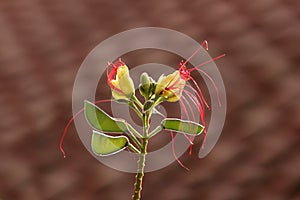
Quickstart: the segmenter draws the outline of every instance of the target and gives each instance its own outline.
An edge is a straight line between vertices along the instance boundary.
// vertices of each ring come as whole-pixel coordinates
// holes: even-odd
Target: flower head
[[[182,79],[178,70],[177,69],[174,73],[170,74],[167,76],[162,75],[157,82],[155,90],[155,94],[163,99],[169,102],[175,102],[179,100],[181,96],[186,83],[186,80]]]
[[[124,62],[120,59],[119,60],[111,64],[113,68],[112,69],[109,73],[107,71],[107,75],[108,79],[107,82],[110,87],[112,92],[112,96],[117,100],[124,99],[130,99],[134,93],[135,91],[133,82],[129,74],[129,72],[128,68]]]

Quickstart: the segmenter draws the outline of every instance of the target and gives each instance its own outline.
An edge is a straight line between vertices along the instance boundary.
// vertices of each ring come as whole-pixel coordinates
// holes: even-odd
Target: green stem
[[[140,200],[141,198],[142,185],[144,174],[145,163],[147,151],[148,142],[149,122],[149,112],[145,112],[143,116],[143,135],[141,153],[139,154],[138,167],[136,176],[136,180],[134,186],[134,193],[132,197],[133,200]]]
[[[133,200],[140,200],[141,198],[142,185],[144,174],[144,170],[146,157],[147,151],[146,151],[148,143],[148,139],[144,138],[143,143],[143,148],[140,155],[139,154],[138,169],[135,179],[136,177],[136,181],[134,185],[135,188],[134,193],[132,197]]]
[[[127,127],[128,129],[131,133],[132,134],[135,136],[140,137],[138,138],[142,138],[142,135],[137,131],[128,123],[127,122]]]
[[[140,108],[143,108],[143,104],[136,98],[137,97],[133,95],[131,98]]]
[[[134,146],[130,143],[128,143],[128,147],[133,151],[138,154],[142,153]]]
[[[134,103],[130,101],[128,104],[130,107],[134,109],[139,117],[142,118],[142,114],[140,110],[138,109]]]
[[[142,137],[131,125],[127,123],[127,125],[129,136],[141,150],[142,146],[140,142],[136,137],[135,134],[140,138],[142,138]]]

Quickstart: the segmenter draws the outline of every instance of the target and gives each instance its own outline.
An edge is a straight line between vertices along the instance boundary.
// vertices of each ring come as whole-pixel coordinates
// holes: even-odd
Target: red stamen
[[[108,66],[106,68],[108,81],[110,81],[116,78],[117,70],[120,67],[126,64],[121,60],[121,58],[118,59],[118,60],[113,63],[108,62]],[[108,68],[109,66],[113,66],[112,70],[108,73]]]
[[[205,40],[204,40],[198,49],[183,63],[183,66],[188,62],[201,50],[204,45],[205,45],[207,51],[208,49],[208,42]]]
[[[198,69],[199,71],[203,73],[206,77],[208,77],[211,82],[212,83],[214,88],[217,95],[218,102],[219,106],[221,106],[220,95],[219,96],[219,91],[214,81],[207,73],[200,69]]]
[[[204,106],[200,106],[200,102],[198,100],[193,94],[188,91],[184,90],[184,91],[191,100],[196,106],[197,103],[198,107],[197,107],[200,114],[201,120],[201,122],[204,127],[204,141],[202,146],[202,148],[205,143],[206,139],[206,132],[207,134],[206,130],[205,115],[205,111],[203,107]],[[188,95],[189,94],[191,95]]]
[[[193,103],[198,105],[198,109],[200,116],[203,112],[203,116],[205,114],[205,110],[204,109],[203,104],[201,104],[195,96],[191,93],[187,91],[185,91],[188,95],[189,93],[188,97],[190,97],[192,101],[194,99]]]
[[[180,166],[189,171],[189,169],[185,166],[183,164],[178,158],[176,155],[175,151],[174,142],[174,135],[172,131],[170,131],[170,133],[172,141],[172,151],[173,155],[178,163],[180,164]],[[186,137],[190,144],[193,144],[192,141],[190,141],[188,137],[183,133],[184,136]],[[161,113],[161,114],[165,119],[166,117],[165,115]]]
[[[108,66],[106,68],[107,78],[107,82],[110,88],[117,91],[122,94],[124,94],[124,93],[121,89],[114,86],[111,82],[111,81],[116,79],[117,73],[118,68],[123,65],[125,65],[125,64],[119,57],[119,60],[113,63],[108,62]],[[109,66],[113,66],[112,70],[109,73],[108,70]]]
[[[194,122],[196,121],[194,113],[192,108],[190,104],[184,96],[182,95],[183,100],[185,101],[188,106],[190,111],[192,115],[193,120]],[[192,148],[193,146],[191,143],[190,148],[189,154],[191,157],[192,152]],[[194,139],[193,135],[192,135],[189,137],[190,141],[193,141]],[[196,126],[194,126],[194,130],[193,130],[195,133],[196,129],[195,131]],[[190,125],[190,131],[192,131],[191,128],[192,130],[191,126],[191,122]]]
[[[182,61],[179,65],[179,67],[180,65],[179,70],[181,77],[182,78],[187,81],[190,79],[190,73],[187,69],[185,65],[184,66]]]
[[[202,105],[201,107],[199,103],[198,110],[200,114],[201,120],[201,122],[204,127],[204,132],[206,135],[206,130],[205,115],[205,111]],[[189,93],[192,95],[187,97],[194,98],[194,102],[195,100],[197,103],[197,99],[193,94],[186,90],[184,90],[184,92]]]
[[[198,111],[200,115],[200,111],[199,107],[201,107],[203,110],[203,104],[200,103],[200,102],[195,95],[194,95],[190,92],[186,90],[182,91],[188,96],[190,100],[194,103],[198,110]]]
[[[181,99],[179,99],[180,105],[182,106],[183,110],[184,113],[187,118],[188,121],[190,121],[190,119],[186,108]],[[190,139],[184,132],[182,129],[183,135],[189,142],[191,146],[192,144],[193,146],[193,143]],[[191,130],[191,127],[190,128]]]
[[[200,98],[207,108],[210,109],[210,108],[206,100],[205,99],[203,94],[202,91],[193,77],[191,77],[192,82],[193,82],[196,87],[198,91],[198,93],[192,86],[188,85],[189,89],[190,88],[200,97],[199,100]]]
[[[121,59],[120,57],[116,62],[113,63],[116,68],[120,67],[121,66],[126,65]]]
[[[221,106],[220,96],[219,95],[219,91],[215,83],[211,77],[205,72],[204,71],[199,69],[202,66],[219,59],[225,56],[225,54],[218,56],[198,65],[198,66],[188,69],[185,65],[196,55],[205,44],[206,46],[206,50],[208,50],[208,45],[207,41],[203,41],[200,47],[185,61],[181,61],[179,65],[179,70],[181,77],[182,78],[187,81],[191,79],[198,91],[195,90],[192,86],[188,85],[188,87],[192,89],[196,94],[199,99],[199,100],[191,93],[186,90],[184,90],[184,92],[190,99],[195,105],[199,105],[197,106],[199,113],[200,111],[201,120],[204,127],[204,139],[203,146],[204,146],[206,139],[206,130],[205,115],[204,104],[209,110],[210,108],[206,100],[205,99],[201,90],[194,78],[190,75],[191,72],[195,70],[199,70],[201,72],[206,76],[207,76],[212,83],[217,95],[218,101],[219,106]],[[184,106],[185,110],[187,109]]]
[[[117,74],[117,70],[118,68],[112,63],[108,62],[108,65],[106,69],[107,73],[107,77],[108,81],[109,82],[114,79],[115,79]],[[112,68],[110,72],[108,72],[108,70],[111,65],[112,67]]]
[[[195,67],[189,69],[190,73],[191,72],[198,69],[198,68],[203,66],[209,63],[219,59],[225,56],[225,54],[223,54],[221,55],[216,57],[202,63]]]
[[[182,95],[183,100],[185,101],[188,106],[189,109],[192,115],[193,121],[196,121],[195,116],[195,115],[192,108],[190,104],[185,97],[185,96]]]
[[[178,158],[175,152],[174,141],[174,135],[172,131],[170,131],[170,133],[172,141],[172,150],[173,156],[174,156],[176,160],[181,166],[182,167],[188,171],[190,170],[184,165],[183,164]]]
[[[201,106],[201,104],[196,97],[197,96],[195,96],[191,93],[188,91],[184,90],[184,92],[195,105],[197,108],[200,115],[203,111],[204,114],[204,108],[202,104]]]
[[[64,150],[62,146],[63,144],[64,139],[67,133],[68,129],[71,124],[80,113],[84,111],[84,108],[81,109],[76,113],[75,114],[68,122],[64,129],[63,135],[62,136],[60,140],[59,146],[60,150],[62,153],[64,158],[66,158],[66,155]],[[111,99],[106,99],[104,100],[99,100],[94,102],[94,104],[108,102],[114,101]]]
[[[198,97],[201,95],[197,94],[195,95],[190,92],[191,91],[185,90],[185,94],[189,95],[187,96],[192,96],[193,98],[196,102],[199,107],[201,107],[202,110],[204,110],[204,103],[202,99]],[[199,108],[198,111],[200,112]]]
[[[69,121],[65,127],[64,131],[59,144],[60,151],[62,152],[64,158],[66,158],[66,155],[64,150],[62,146],[63,144],[64,139],[67,133],[67,131],[69,127],[74,120],[84,109],[82,109],[78,111]]]

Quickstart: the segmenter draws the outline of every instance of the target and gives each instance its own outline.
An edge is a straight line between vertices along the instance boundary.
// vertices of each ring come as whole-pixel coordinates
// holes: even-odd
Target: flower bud
[[[140,81],[141,83],[139,88],[141,95],[145,97],[146,100],[150,99],[151,97],[154,93],[155,82],[151,77],[150,78],[148,74],[144,72],[144,73],[141,74]]]
[[[149,88],[151,80],[150,82],[150,78],[146,72],[144,72],[143,74],[142,72],[140,79],[141,85],[145,88]]]
[[[113,65],[113,69],[111,71],[108,76],[108,83],[110,87],[112,92],[112,96],[117,100],[126,99],[130,99],[132,95],[134,95],[135,90],[133,82],[129,74],[129,72],[128,68],[124,62],[122,62],[119,58],[119,60],[112,64]]]

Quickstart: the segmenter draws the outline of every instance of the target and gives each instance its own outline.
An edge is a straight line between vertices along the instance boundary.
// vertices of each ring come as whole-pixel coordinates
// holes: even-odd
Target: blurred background
[[[186,34],[200,42],[205,39],[209,41],[211,57],[224,52],[228,55],[217,62],[226,87],[228,99],[228,109],[226,123],[219,141],[211,153],[205,158],[200,160],[197,156],[201,141],[195,144],[195,154],[190,158],[186,152],[180,159],[191,171],[186,171],[175,162],[164,169],[146,174],[143,193],[143,200],[161,199],[170,200],[229,200],[240,199],[273,200],[300,200],[300,67],[300,0],[208,0],[186,1],[165,0],[139,1],[54,0],[50,1],[28,0],[0,0],[0,7],[0,157],[0,200],[77,200],[88,199],[122,200],[130,199],[133,190],[134,174],[119,172],[104,166],[90,155],[81,142],[72,124],[64,146],[68,156],[65,160],[59,151],[58,144],[63,130],[72,113],[71,102],[73,82],[77,71],[86,55],[101,41],[119,32],[138,27],[155,26],[173,29]],[[133,68],[137,64],[164,59],[164,55],[159,52],[134,53],[128,61]],[[171,66],[177,66],[178,61],[166,56]]]

